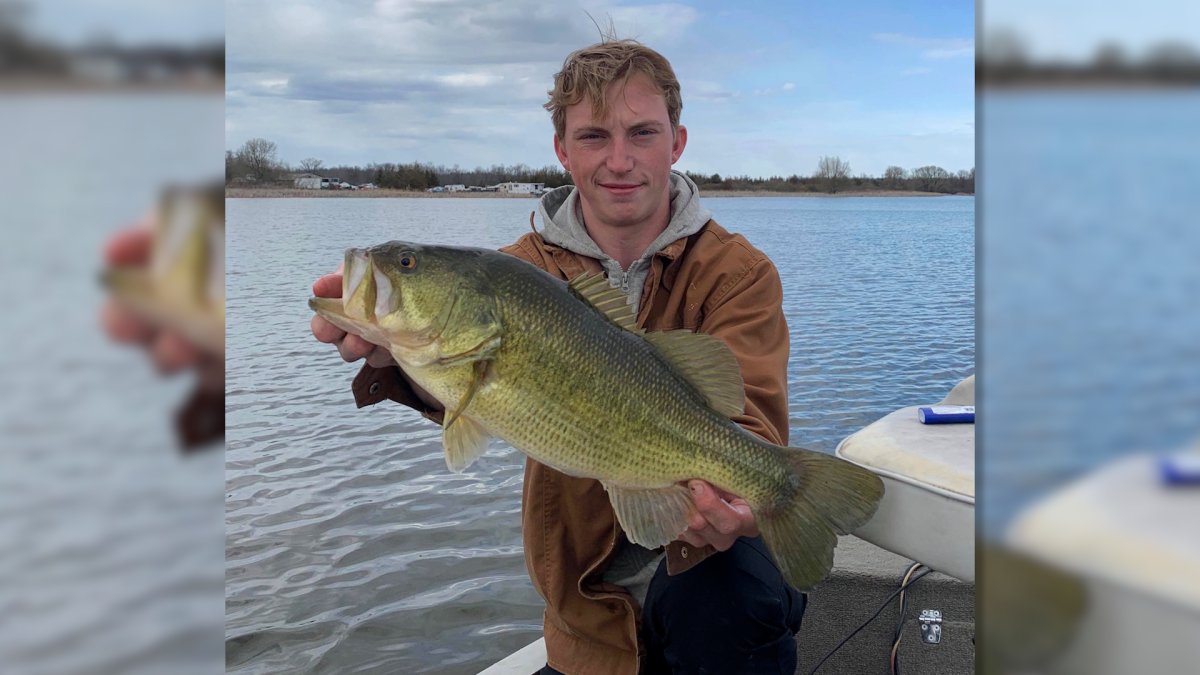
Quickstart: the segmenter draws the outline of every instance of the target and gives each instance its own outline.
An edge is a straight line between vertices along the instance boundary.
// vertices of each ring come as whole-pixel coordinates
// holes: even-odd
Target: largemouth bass
[[[485,451],[489,437],[498,437],[538,461],[567,474],[601,480],[628,540],[650,548],[666,545],[684,532],[694,506],[684,481],[699,478],[748,501],[766,543],[788,583],[805,590],[824,578],[831,566],[837,534],[847,534],[870,519],[883,493],[883,483],[871,472],[827,454],[769,444],[729,420],[743,411],[744,391],[737,360],[719,338],[685,331],[645,332],[639,328],[624,294],[599,275],[585,275],[567,284],[524,261],[497,251],[391,242],[368,249],[350,249],[345,256],[343,298],[310,298],[310,308],[342,329],[387,347],[406,374],[445,406],[444,443],[448,468],[461,472]]]
[[[223,185],[200,188],[172,188],[164,191],[153,230],[149,264],[112,267],[103,271],[101,281],[119,301],[153,324],[174,329],[217,358],[223,358],[225,345],[224,241],[225,231]]]

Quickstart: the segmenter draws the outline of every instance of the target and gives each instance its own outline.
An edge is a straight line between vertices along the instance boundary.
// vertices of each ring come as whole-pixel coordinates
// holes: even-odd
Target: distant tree
[[[226,184],[230,183],[238,175],[239,167],[236,154],[232,151],[226,149],[225,154],[225,180]]]
[[[901,167],[895,165],[886,167],[883,177],[884,186],[890,189],[896,189],[902,187],[904,181],[907,177],[907,171]]]
[[[303,172],[310,173],[316,173],[321,169],[323,164],[322,160],[310,157],[301,161],[300,168]]]
[[[815,178],[824,184],[828,192],[835,193],[850,174],[850,163],[836,156],[825,156],[820,158]]]
[[[975,168],[968,170],[960,170],[955,177],[955,191],[964,193],[975,194]]]
[[[947,186],[947,179],[951,178],[951,174],[941,167],[933,165],[928,165],[913,170],[912,175],[917,182],[918,189],[931,192],[939,192],[944,191]]]
[[[237,152],[237,161],[255,180],[261,182],[274,177],[278,168],[278,164],[276,156],[277,148],[276,143],[260,138],[253,138],[246,141]]]

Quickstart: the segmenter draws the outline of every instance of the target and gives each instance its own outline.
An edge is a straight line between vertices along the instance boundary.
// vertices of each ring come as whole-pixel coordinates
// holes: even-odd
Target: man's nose
[[[606,160],[606,168],[611,172],[615,174],[621,174],[629,172],[633,169],[633,158],[630,152],[631,148],[630,144],[627,139],[620,137],[616,137],[609,145],[609,150]]]

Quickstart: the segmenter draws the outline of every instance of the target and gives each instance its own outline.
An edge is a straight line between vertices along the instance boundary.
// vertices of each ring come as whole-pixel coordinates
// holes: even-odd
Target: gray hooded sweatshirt
[[[652,257],[668,245],[698,232],[711,218],[709,211],[700,205],[698,189],[693,181],[681,173],[672,170],[670,188],[671,216],[667,227],[627,269],[623,269],[618,261],[601,251],[585,229],[578,193],[573,186],[562,186],[549,192],[541,198],[538,210],[544,224],[540,233],[545,241],[584,256],[600,261],[611,286],[622,288],[636,316]],[[664,554],[627,542],[616,555],[603,577],[606,582],[625,587],[640,605],[644,605],[649,585]]]
[[[619,262],[601,251],[586,230],[578,193],[574,186],[563,186],[550,191],[541,198],[538,209],[544,224],[540,233],[544,240],[578,254],[599,260],[602,265],[610,284],[623,290],[636,315],[651,258],[665,247],[678,240],[690,236],[700,230],[711,218],[709,211],[700,205],[698,189],[693,181],[681,173],[672,170],[670,189],[671,217],[666,228],[627,270],[622,268]]]

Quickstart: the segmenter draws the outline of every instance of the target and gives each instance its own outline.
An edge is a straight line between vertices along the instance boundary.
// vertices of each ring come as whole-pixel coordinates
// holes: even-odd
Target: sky
[[[0,0],[0,4],[23,2],[28,8],[28,28],[38,35],[66,45],[82,44],[100,37],[109,38],[123,44],[168,43],[182,45],[191,45],[221,39],[224,31],[224,14],[222,0]]]
[[[280,160],[295,166],[310,156],[329,166],[413,161],[466,169],[496,165],[556,166],[549,115],[541,106],[566,54],[599,40],[592,18],[663,53],[672,62],[681,84],[689,142],[676,169],[734,176],[811,175],[821,156],[836,155],[850,162],[852,174],[881,175],[890,164],[910,169],[933,164],[953,172],[974,167],[974,7],[970,2],[658,2],[578,2],[443,0],[231,0],[226,3],[226,149],[234,150],[255,136],[277,143]]]
[[[1030,57],[1036,60],[1086,61],[1091,59],[1100,45],[1115,42],[1125,48],[1131,57],[1137,57],[1153,46],[1169,41],[1200,48],[1200,4],[1192,0],[1142,0],[1138,2],[1125,2],[1086,0],[989,0],[981,4],[980,17],[983,28],[983,41],[993,30],[1011,31],[1020,37]]]

